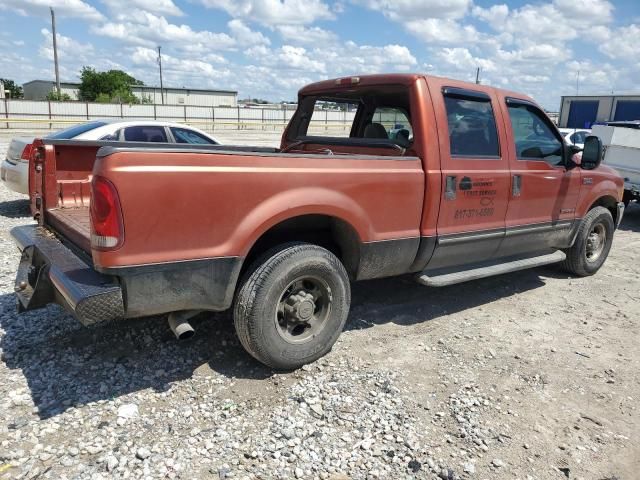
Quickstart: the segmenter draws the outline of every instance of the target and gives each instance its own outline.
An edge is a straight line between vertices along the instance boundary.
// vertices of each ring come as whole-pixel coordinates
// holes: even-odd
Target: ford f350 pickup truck
[[[311,362],[328,352],[343,329],[350,308],[350,282],[411,273],[425,286],[442,286],[556,262],[577,276],[593,275],[604,263],[623,212],[621,177],[601,163],[602,145],[596,136],[587,138],[580,161],[576,147],[568,146],[542,109],[526,96],[485,86],[418,74],[349,77],[313,83],[300,90],[297,110],[283,134],[280,148],[138,146],[104,142],[36,141],[31,159],[30,182],[32,209],[38,225],[17,227],[12,232],[22,254],[16,282],[19,309],[30,310],[54,302],[64,306],[85,325],[168,312],[170,325],[178,337],[193,333],[187,320],[197,312],[232,310],[240,342],[253,357],[274,368],[289,369]],[[313,117],[316,103],[356,112],[351,128],[343,133],[328,126],[321,130]]]

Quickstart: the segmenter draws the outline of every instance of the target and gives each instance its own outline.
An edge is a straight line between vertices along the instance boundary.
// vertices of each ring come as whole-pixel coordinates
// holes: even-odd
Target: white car
[[[156,142],[162,143],[201,144],[215,145],[219,143],[215,138],[196,128],[181,124],[158,121],[139,120],[135,121],[107,120],[98,120],[84,123],[50,134],[44,137],[50,139],[67,139],[95,141]],[[28,169],[33,137],[17,137],[12,139],[7,151],[7,155],[0,168],[0,177],[3,183],[10,189],[19,193],[28,194]]]
[[[559,128],[560,132],[565,139],[568,144],[578,146],[576,147],[584,148],[584,142],[587,136],[591,135],[591,130],[585,129]]]

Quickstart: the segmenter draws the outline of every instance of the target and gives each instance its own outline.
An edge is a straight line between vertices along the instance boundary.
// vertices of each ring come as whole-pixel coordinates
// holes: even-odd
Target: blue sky
[[[580,93],[640,93],[640,0],[566,0],[493,2],[480,0],[35,0],[1,0],[0,5],[0,77],[9,77],[21,83],[34,79],[53,79],[49,4],[56,9],[61,80],[75,81],[83,64],[99,69],[120,68],[151,85],[159,84],[155,48],[162,45],[165,86],[236,89],[242,97],[259,97],[271,100],[291,100],[303,84],[323,78],[375,72],[422,72],[473,81],[476,65],[482,69],[481,82],[530,94],[548,109],[557,110],[561,95],[574,94],[578,75]]]

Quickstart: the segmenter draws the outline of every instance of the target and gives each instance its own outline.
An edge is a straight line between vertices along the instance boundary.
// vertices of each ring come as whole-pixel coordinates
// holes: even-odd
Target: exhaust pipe
[[[186,340],[194,336],[195,331],[188,321],[191,318],[201,312],[193,309],[187,311],[173,312],[168,315],[168,323],[171,330],[178,340]]]

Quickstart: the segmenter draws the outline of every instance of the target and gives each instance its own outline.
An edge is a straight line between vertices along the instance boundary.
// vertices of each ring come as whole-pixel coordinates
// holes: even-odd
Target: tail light
[[[108,180],[100,176],[93,176],[92,182],[90,208],[91,224],[91,242],[92,248],[99,250],[113,250],[119,248],[122,244],[124,240],[124,228],[120,203],[117,191],[114,185]]]
[[[29,161],[31,157],[34,148],[33,144],[27,144],[23,150],[21,156],[21,160]]]

